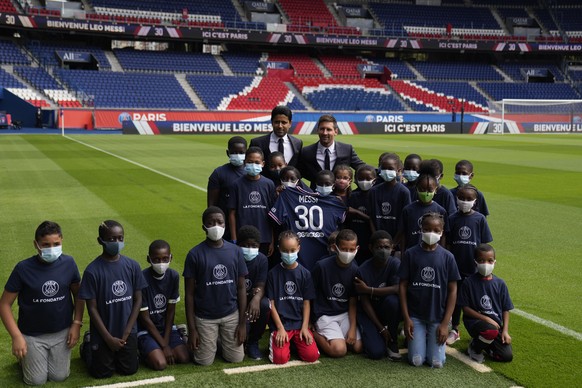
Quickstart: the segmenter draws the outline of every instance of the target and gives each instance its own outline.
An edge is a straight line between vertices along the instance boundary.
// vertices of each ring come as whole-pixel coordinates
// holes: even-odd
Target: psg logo
[[[366,121],[364,122],[370,123],[374,122],[374,116],[372,115],[366,115],[364,119]]]
[[[126,112],[119,113],[118,120],[121,125],[124,121],[131,121],[131,116],[130,114]]]
[[[227,267],[221,264],[217,264],[213,269],[213,274],[216,279],[221,280],[225,278],[227,276],[228,272]]]
[[[332,292],[336,297],[340,297],[344,294],[345,290],[344,286],[340,283],[336,283],[332,288]]]
[[[162,294],[158,294],[154,296],[154,304],[157,310],[158,309],[165,307],[166,303],[166,297]]]
[[[260,193],[256,191],[252,191],[249,195],[249,200],[251,203],[256,204],[260,203],[261,199],[261,195]]]
[[[247,291],[249,291],[252,287],[252,281],[249,279],[245,279],[245,286]]]
[[[483,309],[488,310],[492,309],[492,305],[490,297],[488,295],[484,295],[480,300],[480,303]]]
[[[391,210],[391,204],[388,202],[383,202],[381,205],[382,214],[385,215],[386,215],[390,214]]]
[[[124,281],[120,280],[118,280],[113,283],[112,287],[112,291],[115,295],[119,297],[125,295],[127,291],[127,286]]]
[[[293,295],[297,291],[297,287],[295,283],[292,281],[287,281],[285,284],[285,292],[289,295]]]
[[[42,293],[47,297],[51,297],[57,294],[59,290],[59,285],[56,281],[52,280],[50,280],[45,282],[42,286]]]
[[[384,282],[383,282],[379,284],[377,288],[381,288],[386,287],[386,283]]]
[[[417,223],[419,228],[423,227],[422,226],[422,216],[418,218]]]
[[[472,233],[470,228],[466,226],[464,226],[459,229],[459,237],[462,239],[468,239],[471,237]]]
[[[424,267],[421,272],[421,276],[424,281],[427,282],[431,282],[434,280],[435,276],[435,272],[433,268],[431,267]]]
[[[365,206],[361,206],[357,208],[359,209],[358,210],[365,214],[367,214],[367,208]]]

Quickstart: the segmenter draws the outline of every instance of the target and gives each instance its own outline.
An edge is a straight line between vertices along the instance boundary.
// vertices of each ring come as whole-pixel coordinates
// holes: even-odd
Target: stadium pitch
[[[88,377],[75,348],[70,379],[58,386],[93,386],[174,376],[175,382],[159,382],[161,386],[357,386],[529,386],[577,386],[580,380],[582,311],[580,305],[582,290],[578,268],[582,242],[579,236],[582,205],[578,198],[582,192],[582,137],[578,135],[540,135],[430,136],[414,135],[400,136],[361,135],[338,138],[354,145],[360,157],[375,166],[379,154],[386,151],[396,152],[403,158],[410,153],[418,153],[424,158],[440,158],[445,166],[443,184],[451,188],[454,163],[461,159],[470,159],[475,165],[474,184],[485,194],[491,213],[489,221],[498,255],[495,273],[506,280],[516,308],[525,314],[511,314],[510,329],[514,347],[514,361],[508,364],[485,362],[494,371],[481,374],[451,356],[442,370],[409,367],[405,362],[373,361],[354,354],[339,360],[322,357],[316,365],[262,371],[253,373],[225,374],[222,369],[269,364],[267,360],[228,364],[218,360],[210,367],[183,365],[171,367],[163,372],[153,372],[142,366],[135,376],[116,376],[103,382]],[[171,243],[174,255],[172,267],[181,272],[186,251],[203,239],[200,217],[206,203],[205,189],[208,176],[215,167],[227,162],[225,151],[228,136],[59,136],[0,136],[0,274],[0,283],[4,284],[16,262],[34,254],[32,243],[34,230],[43,219],[60,222],[64,233],[64,251],[74,256],[81,271],[100,252],[95,240],[99,223],[110,217],[124,224],[126,235],[126,254],[146,266],[145,257],[148,243],[161,237]],[[11,340],[3,327],[0,331],[0,383],[6,386],[22,386],[18,367],[10,351]],[[462,330],[461,339],[454,348],[464,353],[468,344],[467,333]],[[182,303],[177,310],[177,322],[185,322]],[[316,136],[303,136],[304,144],[315,142]],[[261,344],[262,353],[267,354],[266,334]]]

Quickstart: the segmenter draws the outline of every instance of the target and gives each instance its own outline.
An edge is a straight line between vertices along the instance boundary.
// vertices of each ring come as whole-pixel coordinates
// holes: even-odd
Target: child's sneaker
[[[395,361],[401,361],[402,357],[402,356],[399,352],[398,345],[396,341],[394,341],[389,344],[387,348],[388,352],[388,356],[390,360]]]
[[[481,352],[477,352],[473,347],[473,342],[471,342],[468,348],[468,354],[471,359],[480,364],[484,362],[484,354]]]
[[[450,330],[449,334],[446,340],[446,345],[452,346],[450,345],[452,345],[460,339],[460,335],[458,331],[453,329],[451,330]]]
[[[247,343],[247,355],[250,359],[257,360],[261,360],[263,356],[262,355],[259,348],[258,342]]]

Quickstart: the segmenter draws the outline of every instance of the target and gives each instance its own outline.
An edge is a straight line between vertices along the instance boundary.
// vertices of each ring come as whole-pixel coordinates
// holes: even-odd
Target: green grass
[[[440,158],[445,165],[444,185],[453,186],[454,163],[461,159],[470,159],[475,165],[475,184],[484,192],[491,212],[489,221],[498,255],[496,274],[505,279],[516,307],[579,332],[582,327],[582,288],[578,269],[582,242],[579,231],[582,224],[582,135],[433,136],[361,135],[338,139],[353,144],[361,158],[374,166],[381,151],[394,151],[403,158],[409,153],[417,153],[426,158]],[[203,238],[200,217],[206,203],[206,193],[61,136],[0,136],[0,284],[4,284],[16,262],[34,254],[32,243],[34,230],[41,221],[47,219],[59,222],[64,230],[64,251],[74,256],[81,271],[100,251],[96,241],[98,224],[104,219],[113,218],[124,224],[127,244],[124,253],[145,265],[146,248],[153,239],[162,238],[171,242],[175,258],[172,267],[181,272],[186,252]],[[495,373],[479,374],[449,356],[444,370],[414,369],[404,363],[374,362],[359,356],[349,356],[339,361],[322,357],[321,364],[309,366],[233,376],[226,376],[221,369],[234,366],[218,362],[207,368],[191,365],[177,366],[159,374],[142,367],[136,376],[97,381],[88,377],[78,357],[78,349],[74,350],[71,376],[63,386],[93,385],[147,378],[170,374],[176,376],[176,386],[254,385],[355,386],[508,386],[516,384],[532,387],[578,385],[581,377],[580,366],[582,347],[579,341],[512,314],[510,327],[516,359],[510,364],[488,363]],[[77,140],[95,146],[203,188],[213,168],[227,161],[224,151],[228,136],[73,136]],[[21,386],[19,371],[10,350],[11,342],[5,330],[0,328],[0,382],[7,386]],[[462,351],[467,347],[466,333],[456,347]],[[177,321],[185,321],[182,303],[177,312]],[[305,145],[317,141],[315,136],[304,136]],[[265,363],[245,361],[243,365]]]

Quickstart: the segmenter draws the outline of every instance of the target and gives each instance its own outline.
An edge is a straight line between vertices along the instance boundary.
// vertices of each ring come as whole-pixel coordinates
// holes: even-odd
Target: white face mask
[[[218,241],[219,240],[223,237],[225,230],[225,228],[220,226],[215,226],[209,228],[205,227],[205,228],[207,232],[207,236],[210,240],[214,241]]]
[[[487,263],[477,263],[477,267],[478,271],[482,276],[486,277],[490,275],[493,271],[495,263],[495,262],[491,264]]]
[[[249,262],[253,260],[258,254],[259,252],[259,248],[253,248],[241,247],[245,261]]]
[[[40,257],[43,261],[47,263],[51,263],[55,261],[61,256],[62,252],[62,246],[60,245],[58,246],[46,248],[40,248],[41,253]]]
[[[371,189],[374,185],[375,180],[360,180],[362,181],[357,181],[357,184],[359,188],[363,191],[367,191]]]
[[[245,154],[230,154],[229,156],[229,160],[232,165],[238,167],[242,166],[244,162],[245,158]]]
[[[151,266],[154,271],[155,272],[159,275],[164,275],[166,271],[169,267],[170,263],[169,262],[167,263],[152,263]]]
[[[322,186],[316,185],[316,191],[322,195],[323,196],[327,196],[333,192],[333,186]]]
[[[392,181],[396,178],[397,174],[397,171],[393,170],[381,170],[380,173],[380,175],[384,181],[388,182]]]
[[[464,185],[469,183],[471,179],[471,176],[469,175],[463,175],[455,174],[454,177],[454,179],[459,186]]]
[[[336,244],[336,250],[338,258],[343,264],[347,264],[351,263],[354,259],[357,253],[357,250],[353,252],[345,251],[340,251]]]
[[[297,186],[298,180],[296,181],[282,181],[281,184],[286,187],[288,188],[289,187],[295,188]]]
[[[469,201],[463,201],[457,198],[457,206],[460,212],[465,213],[466,213],[470,212],[474,205],[476,201],[477,200]]]
[[[427,244],[432,246],[432,245],[436,244],[440,241],[442,234],[443,233],[440,234],[432,232],[422,232],[422,241]]]

